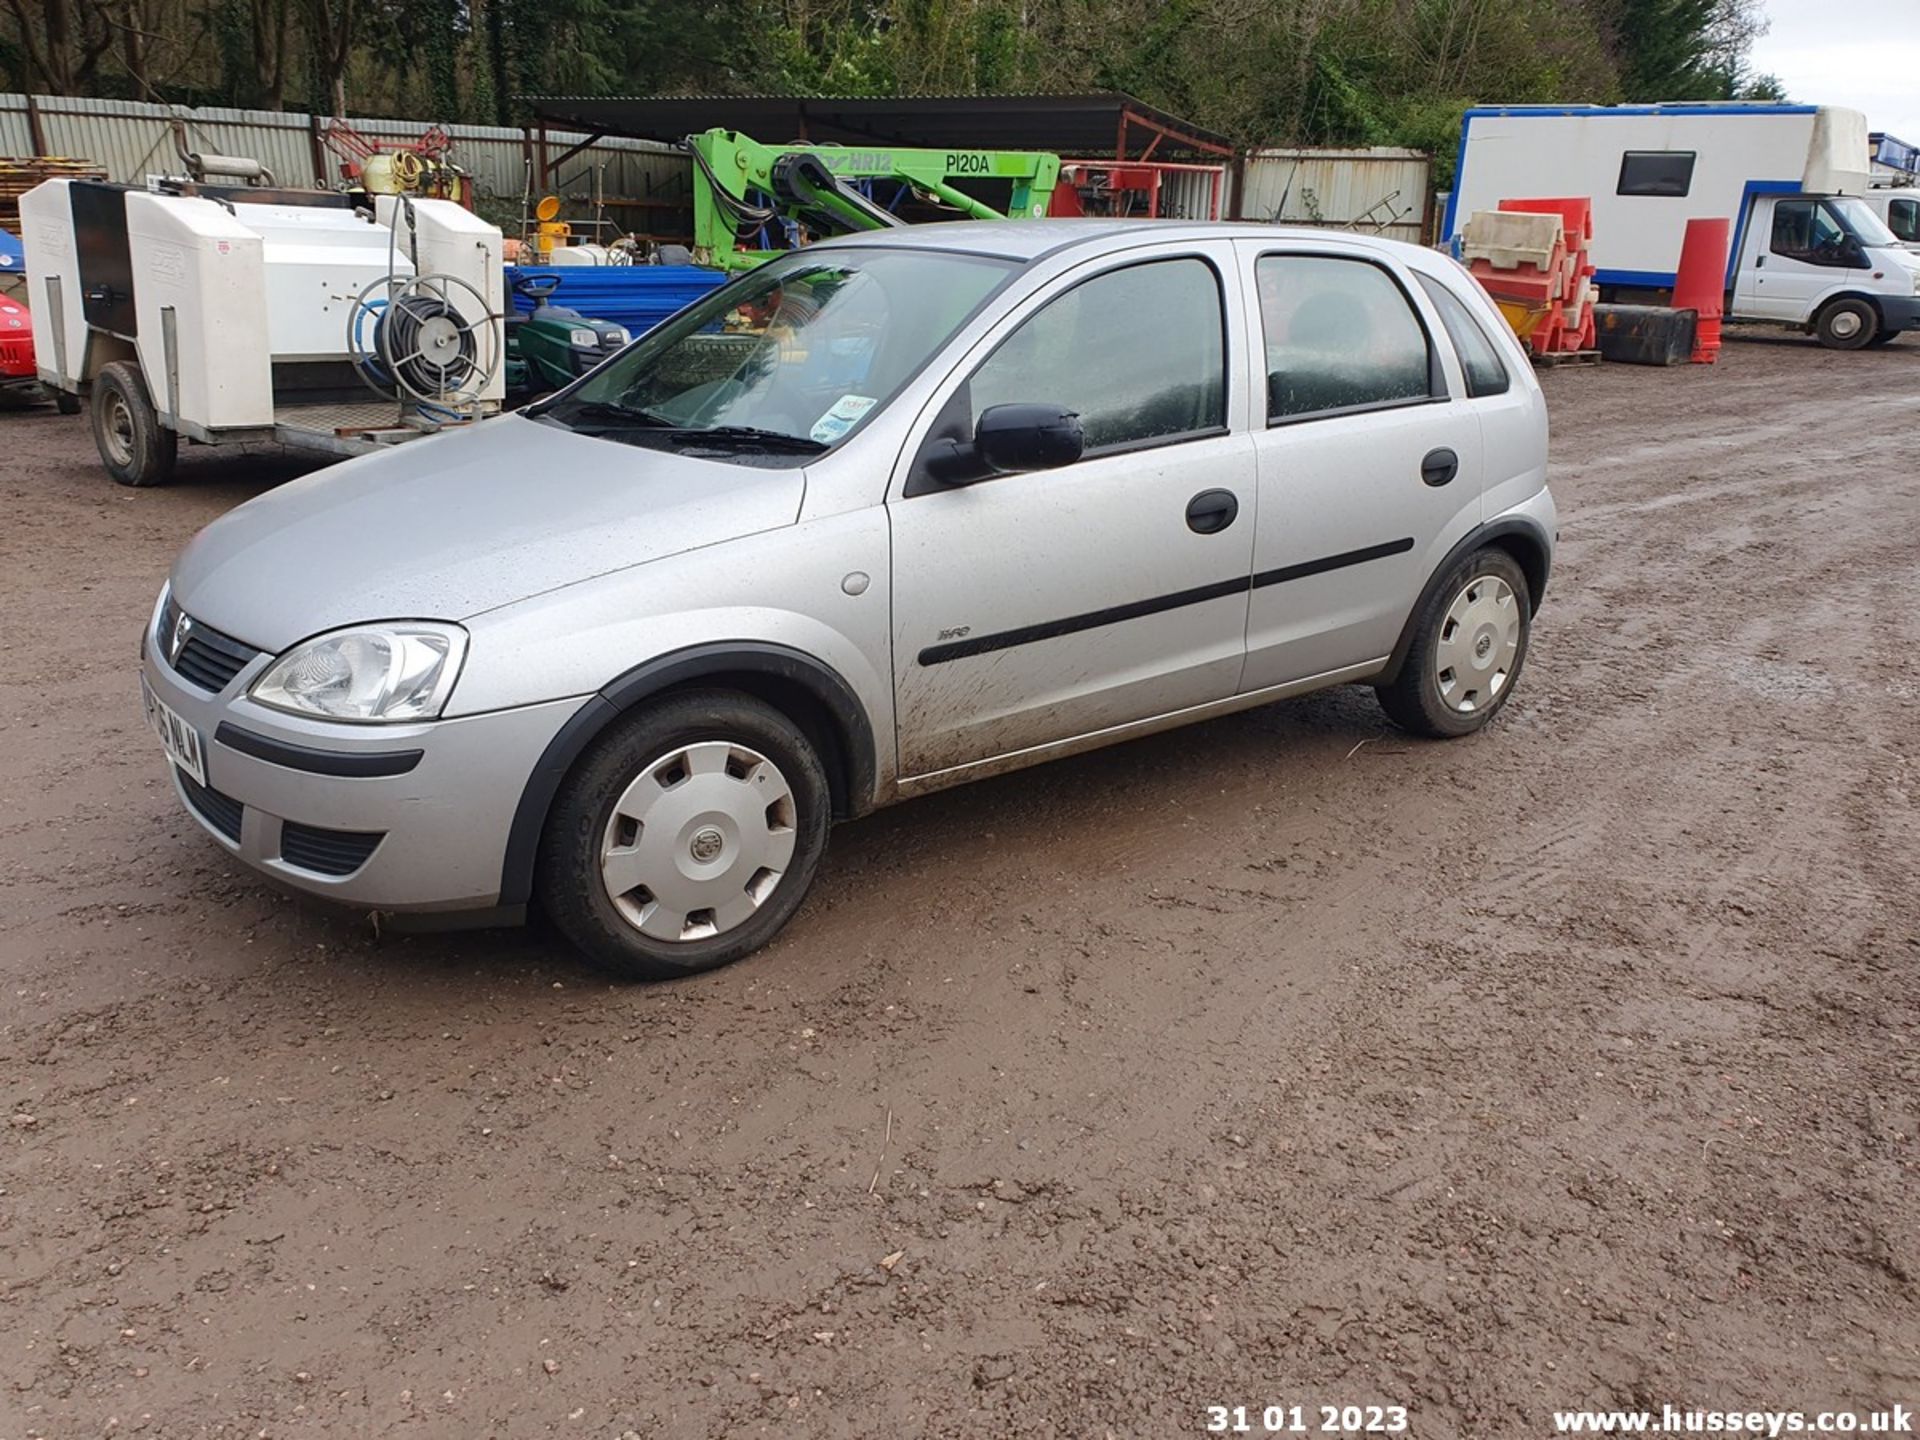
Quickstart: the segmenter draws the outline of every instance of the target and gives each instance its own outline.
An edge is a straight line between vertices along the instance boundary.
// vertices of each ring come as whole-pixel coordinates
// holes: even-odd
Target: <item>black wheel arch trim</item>
[[[325,776],[356,778],[390,777],[408,773],[418,766],[425,753],[419,748],[371,752],[334,751],[287,742],[253,732],[228,721],[220,721],[214,733],[215,742],[231,750],[290,769]]]
[[[554,735],[528,778],[511,824],[502,867],[499,906],[523,906],[530,902],[539,843],[554,799],[567,773],[593,740],[620,716],[655,695],[693,681],[744,672],[798,685],[823,707],[841,733],[845,772],[841,819],[872,808],[877,756],[871,722],[851,685],[835,670],[800,650],[764,641],[707,642],[675,651],[633,667],[601,688]]]
[[[1391,683],[1397,676],[1412,645],[1418,618],[1449,570],[1466,555],[1514,536],[1526,541],[1535,563],[1520,562],[1529,579],[1530,615],[1537,614],[1545,592],[1550,571],[1552,546],[1544,527],[1529,517],[1509,515],[1476,527],[1455,544],[1435,566],[1410,611],[1384,670],[1371,683],[1382,685]]]

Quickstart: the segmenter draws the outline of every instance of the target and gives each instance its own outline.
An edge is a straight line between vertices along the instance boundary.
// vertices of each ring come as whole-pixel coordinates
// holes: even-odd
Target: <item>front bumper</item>
[[[216,693],[188,681],[158,658],[150,631],[142,646],[142,677],[152,693],[198,732],[207,779],[204,790],[163,757],[180,803],[214,840],[250,867],[296,889],[358,907],[395,911],[486,910],[497,903],[509,831],[527,780],[549,742],[588,696],[420,724],[352,725],[288,715],[249,701],[244,692],[274,657],[259,655]]]
[[[1887,330],[1898,332],[1920,328],[1920,294],[1911,297],[1891,296],[1877,297],[1883,325]]]

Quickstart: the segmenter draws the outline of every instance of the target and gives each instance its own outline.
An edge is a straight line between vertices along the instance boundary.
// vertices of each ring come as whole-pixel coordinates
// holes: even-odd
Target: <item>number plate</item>
[[[170,760],[202,786],[206,785],[203,744],[197,731],[155,695],[143,678],[142,694],[147,720],[158,736]]]

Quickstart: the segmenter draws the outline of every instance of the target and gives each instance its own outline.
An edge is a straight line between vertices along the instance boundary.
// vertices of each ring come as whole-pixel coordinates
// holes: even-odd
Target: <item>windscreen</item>
[[[922,250],[852,247],[799,253],[773,261],[708,296],[649,334],[540,410],[545,417],[574,429],[633,443],[802,455],[822,452],[860,428],[930,359],[1016,267],[1003,259]]]
[[[1897,246],[1899,241],[1880,218],[1862,201],[1854,197],[1832,197],[1825,202],[1828,208],[1835,213],[1847,230],[1863,245],[1869,247],[1884,247]]]

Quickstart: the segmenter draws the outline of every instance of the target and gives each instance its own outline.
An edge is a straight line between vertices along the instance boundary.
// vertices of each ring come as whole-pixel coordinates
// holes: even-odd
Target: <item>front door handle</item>
[[[1459,467],[1457,454],[1451,449],[1443,447],[1429,452],[1421,463],[1421,475],[1424,483],[1431,487],[1444,486],[1456,477]]]
[[[1185,511],[1188,527],[1198,534],[1214,534],[1226,529],[1237,516],[1239,506],[1236,495],[1231,491],[1223,489],[1211,489],[1199,493],[1191,499]]]

